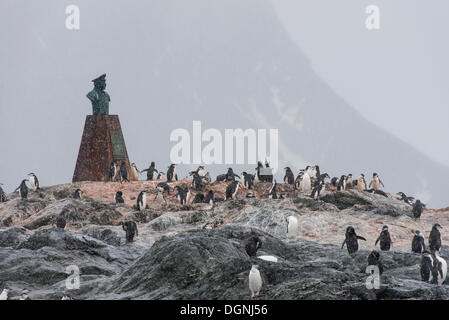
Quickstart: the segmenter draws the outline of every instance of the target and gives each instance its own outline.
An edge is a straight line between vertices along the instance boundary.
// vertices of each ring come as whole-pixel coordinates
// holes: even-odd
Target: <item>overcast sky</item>
[[[449,28],[449,0],[433,0],[429,1],[413,0],[310,0],[306,1],[290,0],[273,0],[275,6],[283,24],[296,42],[307,56],[320,76],[329,83],[335,91],[368,119],[442,163],[449,166],[449,149],[446,142],[449,135],[449,127],[447,123],[449,115],[449,44],[447,40]],[[380,30],[367,30],[365,26],[366,15],[365,10],[368,5],[377,5],[380,9]]]

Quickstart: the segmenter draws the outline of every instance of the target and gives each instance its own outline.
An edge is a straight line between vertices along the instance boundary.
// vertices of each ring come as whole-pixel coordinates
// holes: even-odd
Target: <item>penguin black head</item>
[[[348,226],[346,230],[346,234],[349,235],[353,235],[355,234],[355,230],[352,226]]]
[[[431,255],[431,252],[426,249],[422,251],[422,255],[426,257],[429,257],[430,259]]]
[[[123,194],[123,192],[121,191],[117,191],[116,193],[117,195],[122,196]]]
[[[155,162],[153,160],[150,165],[150,166],[154,167],[155,166]]]
[[[438,224],[434,224],[432,228],[433,229],[442,229],[442,226],[437,223]]]
[[[388,226],[383,226],[382,231],[388,231]]]
[[[361,173],[360,176],[364,178],[365,177],[363,173]]]
[[[377,173],[373,173],[373,178],[378,176],[378,174]]]
[[[286,167],[283,169],[287,171],[291,170],[290,167]]]
[[[370,257],[371,257],[378,261],[380,259],[380,255],[378,251],[374,250],[370,253]]]

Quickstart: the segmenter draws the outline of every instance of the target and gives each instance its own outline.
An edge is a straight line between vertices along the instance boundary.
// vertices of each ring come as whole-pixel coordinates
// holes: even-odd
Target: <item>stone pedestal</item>
[[[110,165],[112,161],[125,161],[128,168],[128,175],[130,178],[130,165],[126,148],[122,132],[118,115],[87,115],[78,156],[72,182],[85,181],[108,181],[108,174]]]

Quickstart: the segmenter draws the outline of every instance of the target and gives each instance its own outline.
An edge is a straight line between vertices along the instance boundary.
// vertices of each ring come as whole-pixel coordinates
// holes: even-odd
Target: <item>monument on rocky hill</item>
[[[88,115],[86,119],[80,147],[72,182],[85,181],[108,181],[109,177],[109,167],[112,162],[120,163],[125,162],[129,174],[130,166],[127,151],[118,115],[109,115],[109,107],[110,95],[105,91],[106,85],[106,74],[92,80],[94,84],[94,89],[87,94],[87,98],[91,101],[93,110],[93,115]]]

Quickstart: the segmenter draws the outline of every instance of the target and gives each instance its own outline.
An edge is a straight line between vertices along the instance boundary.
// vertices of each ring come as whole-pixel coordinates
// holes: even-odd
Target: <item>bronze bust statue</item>
[[[106,87],[106,74],[104,74],[99,77],[93,80],[94,84],[94,89],[87,94],[87,98],[92,102],[93,114],[96,115],[100,114],[104,114],[109,115],[109,105],[110,97],[106,91],[104,91]]]

